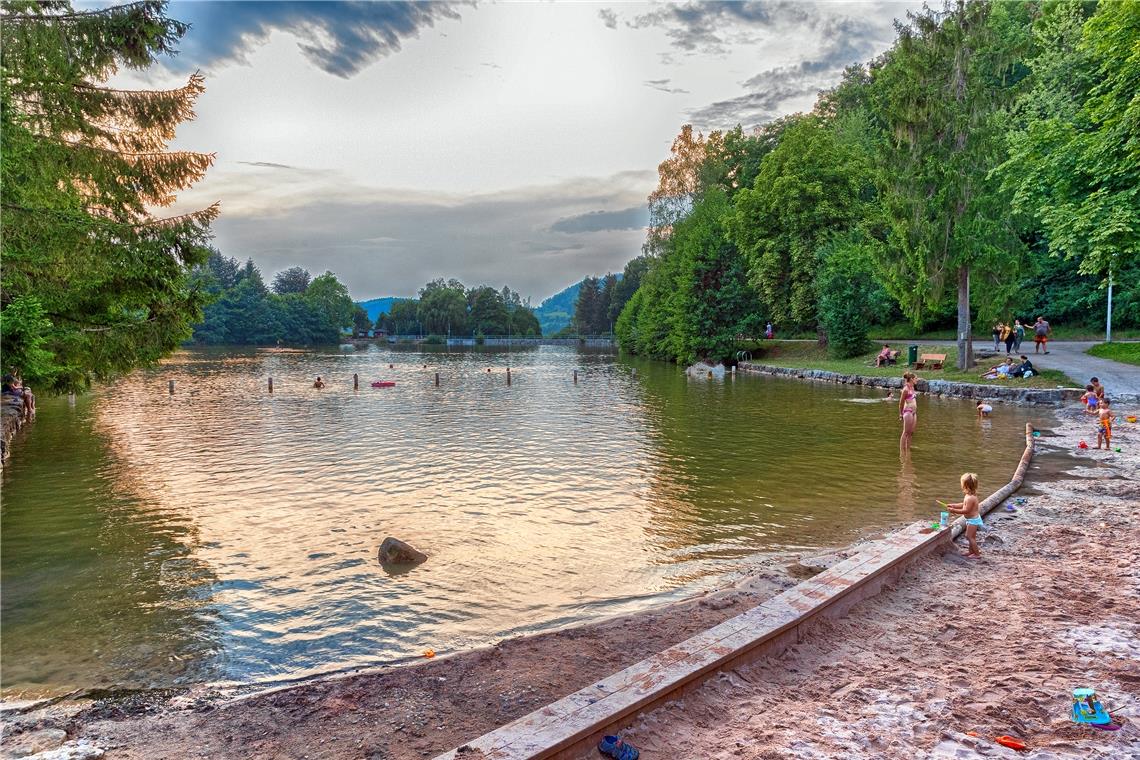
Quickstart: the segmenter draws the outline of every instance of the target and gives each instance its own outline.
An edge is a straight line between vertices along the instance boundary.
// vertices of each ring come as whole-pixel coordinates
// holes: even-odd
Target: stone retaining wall
[[[920,379],[915,383],[918,391],[934,395],[975,399],[999,400],[1013,403],[1058,405],[1079,399],[1084,389],[1069,388],[1057,389],[1024,388],[1012,386],[986,385],[933,379]],[[898,377],[882,377],[857,375],[823,370],[780,367],[741,361],[738,366],[741,371],[776,376],[872,387],[897,389],[902,387],[901,373],[906,369],[900,365]]]
[[[22,400],[15,395],[5,394],[0,398],[0,463],[5,462],[9,456],[11,441],[16,433],[25,423],[22,414]]]

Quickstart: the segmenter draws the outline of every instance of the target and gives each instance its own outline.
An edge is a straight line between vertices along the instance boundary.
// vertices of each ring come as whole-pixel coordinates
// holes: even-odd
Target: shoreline
[[[943,397],[996,400],[1015,404],[1060,406],[1077,400],[1085,390],[1077,388],[1060,388],[1054,389],[1024,388],[924,378],[919,377],[916,382],[916,390],[921,393]],[[897,389],[902,387],[901,373],[908,368],[904,365],[899,365],[899,377],[887,377],[853,374],[826,370],[798,368],[764,364],[742,360],[738,365],[741,372],[809,381],[826,382],[886,389]],[[1113,398],[1114,403],[1128,404],[1138,402],[1136,397],[1125,394]]]
[[[19,740],[40,730],[66,731],[69,747],[83,741],[115,758],[181,757],[192,747],[195,755],[259,757],[298,756],[319,746],[321,757],[372,757],[400,760],[439,754],[509,722],[739,614],[852,555],[871,537],[834,550],[817,550],[780,570],[775,566],[746,577],[733,585],[666,605],[589,624],[507,639],[492,646],[410,664],[342,672],[266,688],[205,684],[182,691],[135,692],[111,696],[102,694],[4,713],[8,734]],[[360,739],[362,725],[369,726],[369,739]],[[279,726],[269,732],[250,727]]]

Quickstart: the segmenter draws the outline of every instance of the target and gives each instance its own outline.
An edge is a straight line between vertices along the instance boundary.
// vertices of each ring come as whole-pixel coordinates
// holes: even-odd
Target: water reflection
[[[618,361],[610,354],[554,348],[454,352],[370,348],[360,351],[191,351],[79,401],[71,412],[64,400],[50,401],[5,474],[3,501],[3,685],[10,690],[98,685],[163,685],[200,678],[261,679],[302,674],[481,644],[497,637],[640,608],[708,583],[752,554],[843,543],[860,533],[928,513],[934,497],[954,496],[960,469],[973,469],[991,482],[1007,477],[1019,457],[1024,410],[1002,408],[986,428],[971,423],[972,405],[923,399],[912,461],[899,470],[896,409],[851,389],[753,377],[689,381],[672,365]],[[376,547],[391,534],[429,553],[429,561],[408,574],[388,575],[375,560]],[[395,380],[395,388],[372,389],[371,380]],[[310,387],[317,374],[329,383],[325,390]]]
[[[20,693],[51,693],[74,688],[121,685],[138,688],[196,681],[214,677],[217,623],[208,604],[216,578],[206,562],[194,555],[198,539],[192,522],[162,506],[161,496],[149,492],[129,463],[115,453],[120,444],[97,432],[92,399],[42,399],[39,419],[5,469],[2,520],[2,650],[4,687]]]

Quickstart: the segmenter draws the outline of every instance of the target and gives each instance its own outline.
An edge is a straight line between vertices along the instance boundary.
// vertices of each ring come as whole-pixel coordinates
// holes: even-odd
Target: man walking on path
[[[1049,353],[1047,345],[1048,337],[1051,331],[1050,324],[1039,315],[1034,325],[1035,337],[1035,354],[1044,349],[1045,354]]]

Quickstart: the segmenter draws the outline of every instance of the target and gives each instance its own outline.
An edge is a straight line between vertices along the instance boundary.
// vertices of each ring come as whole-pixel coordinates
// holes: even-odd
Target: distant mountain
[[[370,319],[374,322],[380,314],[388,313],[394,303],[409,299],[398,297],[384,297],[356,303],[367,311]]]
[[[552,335],[570,324],[581,283],[579,281],[543,301],[533,312],[538,319],[544,336]]]
[[[552,335],[570,324],[574,314],[575,306],[582,281],[578,281],[552,296],[546,299],[533,311],[538,319],[544,336]],[[619,272],[616,276],[620,280],[623,274]]]

